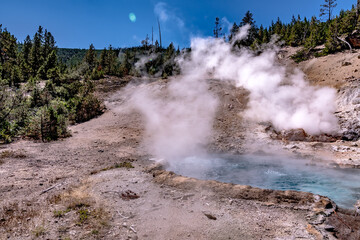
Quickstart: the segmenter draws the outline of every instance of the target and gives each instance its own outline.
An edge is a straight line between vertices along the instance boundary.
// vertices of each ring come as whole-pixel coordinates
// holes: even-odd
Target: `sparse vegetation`
[[[58,210],[54,211],[54,217],[56,218],[60,218],[64,217],[66,213],[70,212],[72,210],[69,208],[65,210]]]
[[[81,233],[81,236],[76,236],[82,239],[88,239],[91,235],[95,235],[101,237],[105,233],[109,226],[108,221],[109,216],[107,212],[105,212],[103,208],[99,207],[94,200],[88,194],[86,190],[89,186],[85,183],[79,187],[75,187],[65,193],[54,195],[48,199],[49,203],[54,204],[62,207],[58,210],[53,211],[53,216],[58,221],[66,224],[61,224],[57,230],[62,236],[67,236],[67,234],[72,227],[85,227],[88,229],[93,229],[91,232]]]
[[[110,167],[102,169],[102,171],[103,171],[119,168],[133,168],[135,167],[131,164],[133,163],[127,162],[120,162],[122,163],[117,163],[114,165]]]
[[[85,209],[79,209],[77,213],[78,213],[79,216],[78,221],[78,225],[80,225],[86,222],[90,216],[90,214],[89,210]]]
[[[99,171],[100,170],[95,170],[90,173],[91,175],[99,173],[101,171],[106,171],[118,168],[126,168],[131,169],[129,168],[134,168],[134,167],[131,162],[120,162],[122,163],[117,163],[112,166],[104,168]]]
[[[36,218],[37,218],[39,214],[39,210],[35,210],[40,206],[36,206],[29,202],[23,201],[21,202],[14,202],[8,203],[3,205],[0,211],[0,230],[7,232],[12,232],[16,230],[18,232],[26,232],[31,225],[31,221]]]
[[[0,159],[11,158],[26,158],[26,155],[25,154],[21,152],[18,152],[6,150],[0,153]]]
[[[42,226],[37,226],[36,228],[32,230],[32,234],[36,237],[39,237],[45,234],[46,232],[45,228]]]
[[[25,154],[21,152],[18,152],[6,150],[1,152],[0,153],[0,165],[4,163],[4,159],[11,158],[26,158],[26,155]]]

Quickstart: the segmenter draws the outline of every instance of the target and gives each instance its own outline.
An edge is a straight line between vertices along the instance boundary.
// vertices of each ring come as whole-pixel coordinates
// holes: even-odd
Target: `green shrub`
[[[104,77],[104,72],[101,70],[97,70],[99,69],[94,68],[91,73],[89,77],[89,79],[94,80],[98,80]]]
[[[306,49],[302,49],[300,50],[290,57],[296,62],[297,63],[308,60],[310,57],[309,51]]]
[[[35,114],[31,117],[29,123],[27,127],[26,134],[29,137],[36,139],[40,139],[44,141],[50,141],[69,136],[69,133],[67,129],[68,121],[67,114],[67,110],[63,102],[54,100],[49,106],[45,106],[38,109]]]
[[[75,108],[75,114],[74,118],[77,123],[79,123],[90,120],[90,119],[99,115],[103,113],[103,109],[104,109],[100,101],[93,94],[89,94],[79,99]]]

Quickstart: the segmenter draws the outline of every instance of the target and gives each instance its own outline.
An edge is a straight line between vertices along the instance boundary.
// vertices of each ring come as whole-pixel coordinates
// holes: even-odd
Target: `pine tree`
[[[27,35],[26,39],[24,41],[22,51],[23,59],[25,63],[29,65],[30,63],[30,54],[32,46],[32,44],[31,39],[29,35]]]
[[[304,32],[303,29],[300,16],[298,16],[298,18],[291,28],[291,31],[289,37],[289,44],[292,46],[298,46],[302,43],[303,35]]]
[[[116,56],[115,52],[112,47],[111,44],[109,47],[106,55],[105,58],[106,65],[104,70],[105,74],[109,74],[111,75],[115,74],[116,70],[115,71],[116,65]]]
[[[0,24],[0,74],[1,72],[0,79],[8,80],[6,82],[11,86],[13,85],[18,86],[21,80],[21,74],[19,73],[19,69],[17,61],[18,60],[17,51],[17,42],[15,36],[8,32],[6,28],[3,31]]]
[[[357,22],[359,22],[360,12],[360,0],[357,0],[356,11],[356,18]]]
[[[213,32],[215,38],[220,38],[218,37],[222,36],[222,28],[220,23],[220,19],[217,17],[216,16],[215,22],[215,26]]]
[[[129,74],[131,70],[132,65],[131,64],[130,60],[131,58],[129,50],[126,50],[124,56],[124,57],[120,65],[120,70],[119,68],[120,74],[120,76],[125,76]],[[155,46],[156,44],[157,43],[158,43],[156,39]]]
[[[269,32],[268,32],[267,28],[265,28],[263,34],[262,43],[268,43],[270,40]]]
[[[327,33],[326,41],[325,46],[325,51],[328,53],[332,53],[338,50],[339,50],[340,45],[338,39],[337,40],[339,24],[337,19],[334,19],[330,24]]]
[[[308,48],[312,48],[320,44],[320,40],[319,25],[319,21],[317,20],[315,16],[313,16],[310,22],[309,30],[310,32],[309,36],[306,40],[305,43],[305,47]]]
[[[106,67],[106,62],[107,50],[108,49],[104,48],[100,55],[100,63],[101,69],[105,69]]]
[[[257,37],[258,28],[257,27],[253,18],[253,14],[249,11],[247,11],[244,17],[239,25],[239,27],[242,27],[246,25],[249,25],[250,27],[247,38],[241,41],[239,45],[250,46]]]
[[[155,50],[156,52],[160,50],[160,46],[158,40],[156,40],[155,43]]]
[[[238,33],[239,29],[238,25],[234,22],[234,23],[231,29],[230,30],[229,41],[233,41],[232,40],[236,35]]]
[[[165,52],[164,58],[166,62],[167,61],[170,60],[175,54],[175,48],[172,42],[171,42]]]
[[[258,32],[258,41],[260,44],[263,43],[264,35],[264,29],[263,25],[261,25]]]
[[[348,35],[352,33],[355,28],[357,23],[356,14],[356,10],[354,9],[350,11],[345,12],[342,18],[339,19],[341,19],[341,23],[339,27],[339,34],[343,34],[347,36]]]
[[[274,27],[274,33],[280,36],[282,27],[282,23],[279,17],[278,17]]]
[[[37,32],[35,35],[34,35],[32,47],[30,53],[30,63],[32,72],[32,76],[35,76],[42,65],[44,61],[42,53],[42,49],[43,33],[43,29],[40,25]]]
[[[281,37],[281,39],[285,40],[287,36],[286,33],[287,35],[287,26],[284,24],[282,27],[280,35]]]
[[[165,52],[164,56],[164,60],[163,72],[162,76],[165,77],[173,75],[174,68],[175,62],[174,64],[175,52],[176,51],[174,46],[171,42]]]
[[[31,74],[30,55],[32,44],[31,39],[29,35],[28,34],[26,38],[24,41],[21,52],[21,69],[23,77],[24,80],[26,81],[30,78]]]
[[[333,9],[337,6],[336,0],[324,0],[325,2],[325,3],[321,5],[320,13],[320,17],[325,16],[327,16],[329,22],[330,21],[331,21]]]
[[[43,58],[44,60],[47,59],[48,55],[54,50],[55,50],[55,42],[54,38],[50,32],[48,32],[45,28],[44,39],[43,54]]]
[[[54,50],[52,50],[50,54],[48,56],[46,60],[44,65],[45,65],[46,72],[51,69],[57,67],[57,58],[56,51]]]
[[[88,65],[90,70],[94,69],[96,65],[97,60],[96,55],[95,48],[93,44],[92,43],[89,47],[89,48],[85,56],[85,61]]]
[[[141,41],[141,43],[144,49],[147,50],[149,49],[150,45],[149,38],[148,34],[147,34],[145,39]]]

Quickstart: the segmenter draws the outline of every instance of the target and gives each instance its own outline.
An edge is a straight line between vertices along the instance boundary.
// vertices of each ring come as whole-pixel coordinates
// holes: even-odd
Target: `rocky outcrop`
[[[359,117],[360,113],[360,79],[353,79],[348,82],[348,84],[339,89],[338,98],[337,100],[338,110],[336,114],[339,120],[339,124],[342,137],[342,140],[351,141],[356,141],[360,139],[360,121]]]
[[[296,129],[278,131],[276,130],[269,124],[269,126],[265,128],[266,132],[268,132],[269,133],[271,138],[275,140],[289,141],[310,142],[334,142],[340,139],[341,137],[337,135],[330,135],[326,134],[314,135],[307,134],[302,128]]]

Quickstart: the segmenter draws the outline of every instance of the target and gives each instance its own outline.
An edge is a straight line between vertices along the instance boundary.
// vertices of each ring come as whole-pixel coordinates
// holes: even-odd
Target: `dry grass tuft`
[[[5,232],[12,232],[16,229],[17,231],[24,232],[28,229],[27,228],[33,219],[34,219],[39,215],[39,211],[32,204],[24,202],[20,203],[18,202],[9,203],[4,205],[0,211],[0,232],[4,231]]]
[[[26,158],[26,155],[24,153],[20,152],[13,151],[7,150],[0,152],[0,159],[11,158]]]
[[[53,211],[53,216],[60,223],[66,223],[66,227],[62,224],[62,227],[58,229],[58,234],[65,235],[74,228],[79,227],[86,229],[92,229],[90,232],[88,231],[80,233],[79,238],[86,239],[99,239],[106,234],[109,226],[109,214],[101,207],[96,206],[96,201],[88,194],[87,189],[89,188],[89,184],[85,183],[79,187],[74,188],[60,195],[54,195],[48,199],[49,203],[57,205],[57,210]]]
[[[36,237],[39,237],[46,234],[46,231],[44,227],[42,226],[38,226],[36,227],[32,230],[32,234]]]
[[[117,163],[112,166],[104,168],[100,170],[95,170],[90,173],[92,175],[96,174],[102,171],[106,171],[119,168],[128,168],[126,169],[134,168],[134,167],[131,162],[120,162],[122,163]]]

